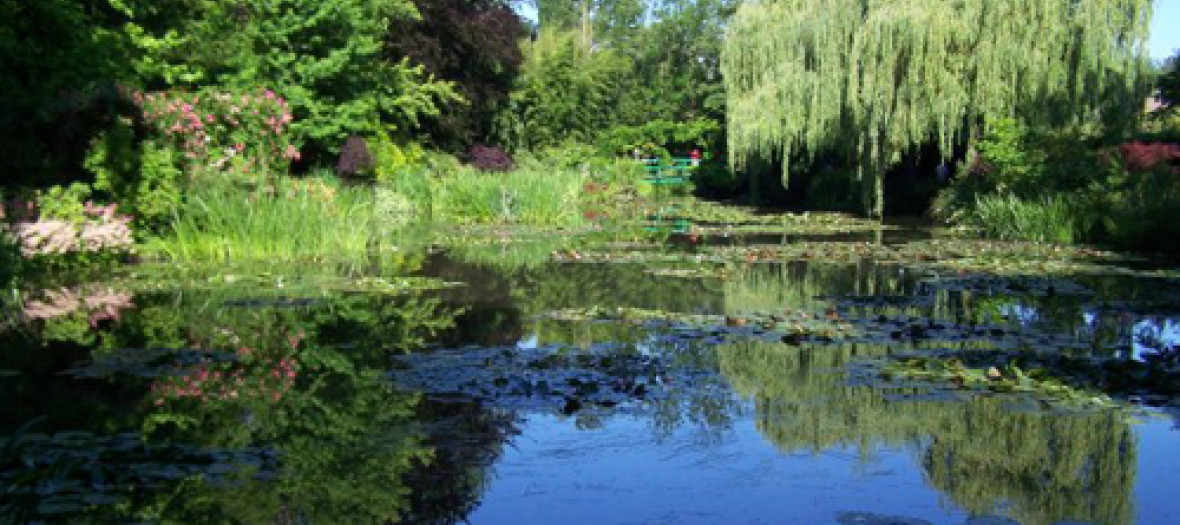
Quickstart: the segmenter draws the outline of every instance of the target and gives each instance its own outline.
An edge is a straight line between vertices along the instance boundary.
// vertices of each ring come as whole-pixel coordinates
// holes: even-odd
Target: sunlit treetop
[[[792,161],[826,152],[844,154],[861,170],[861,178],[872,177],[876,182],[875,213],[881,214],[882,173],[908,150],[934,141],[944,156],[973,133],[984,118],[1018,116],[1035,124],[1053,125],[1115,122],[1142,92],[1142,74],[1146,66],[1145,42],[1151,15],[1151,0],[760,0],[744,4],[730,22],[722,60],[727,92],[731,159],[739,167],[750,158],[782,158],[784,183],[792,171]]]

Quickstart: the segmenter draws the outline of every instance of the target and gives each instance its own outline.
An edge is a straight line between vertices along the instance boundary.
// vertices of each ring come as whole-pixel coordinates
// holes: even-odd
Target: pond
[[[987,253],[992,244],[943,245],[929,232],[902,231],[879,236],[704,231],[684,235],[463,236],[422,249],[390,266],[319,270],[134,268],[114,276],[43,283],[6,293],[0,325],[0,522],[542,524],[1180,524],[1180,390],[1176,346],[1180,339],[1180,283],[1134,267],[1031,266],[1019,249],[1010,273],[945,255]]]

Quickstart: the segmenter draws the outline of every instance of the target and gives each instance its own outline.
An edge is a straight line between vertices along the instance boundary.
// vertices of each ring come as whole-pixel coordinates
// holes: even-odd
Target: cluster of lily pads
[[[820,297],[831,306],[817,310],[795,309],[726,315],[674,312],[621,307],[598,307],[554,310],[542,314],[542,319],[579,323],[618,323],[655,332],[674,332],[680,337],[715,344],[738,339],[751,339],[780,343],[786,349],[822,353],[826,345],[862,344],[888,348],[893,357],[866,364],[871,383],[887,386],[898,380],[915,381],[960,392],[981,392],[1027,396],[1058,406],[1113,406],[1109,394],[1159,404],[1180,403],[1180,368],[1167,359],[1131,359],[1128,340],[1103,341],[1040,323],[1015,320],[941,317],[932,310],[938,295],[947,293],[1049,300],[1060,298],[1084,302],[1093,298],[1093,290],[1074,281],[1044,277],[1003,277],[983,274],[935,275],[919,280],[912,293],[893,296],[884,295]],[[1102,302],[1091,302],[1095,311]]]
[[[1020,393],[1032,395],[1047,405],[1051,402],[1084,407],[1091,406],[1104,407],[1113,406],[1114,402],[1108,395],[1070,386],[1044,368],[1033,368],[1026,371],[1013,362],[995,365],[969,366],[958,356],[948,357],[917,356],[892,361],[880,370],[880,377],[885,380],[923,381],[944,389],[979,393]]]
[[[5,497],[0,499],[0,515],[15,519],[13,523],[53,521],[69,515],[71,521],[87,511],[101,512],[103,507],[122,501],[130,495],[128,487],[136,487],[140,490],[164,487],[184,479],[199,477],[206,485],[223,486],[245,479],[273,476],[279,467],[275,451],[259,448],[214,449],[176,444],[149,444],[137,433],[102,435],[87,432],[73,431],[48,434],[18,432],[0,444],[0,462],[7,466],[0,471],[0,485]],[[105,521],[99,516],[93,516],[95,522]]]
[[[402,388],[426,392],[430,399],[472,401],[499,409],[551,412],[567,415],[591,413],[637,413],[656,403],[667,401],[675,391],[701,388],[704,383],[721,383],[717,371],[677,362],[674,353],[654,353],[628,352],[618,344],[603,344],[585,348],[550,346],[536,348],[476,347],[437,349],[427,353],[396,357],[398,366],[389,376]]]

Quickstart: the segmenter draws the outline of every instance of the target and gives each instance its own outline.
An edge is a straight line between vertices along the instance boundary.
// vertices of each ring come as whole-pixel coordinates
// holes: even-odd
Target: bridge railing
[[[658,186],[667,185],[681,185],[690,181],[691,173],[699,164],[699,160],[688,158],[673,158],[669,164],[662,159],[642,159],[645,169],[645,176],[642,182]]]

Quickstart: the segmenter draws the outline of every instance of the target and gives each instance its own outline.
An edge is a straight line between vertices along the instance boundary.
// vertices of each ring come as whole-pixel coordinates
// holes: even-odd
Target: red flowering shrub
[[[156,380],[151,386],[153,404],[157,406],[170,402],[191,399],[200,403],[242,401],[278,402],[291,390],[302,368],[300,361],[293,353],[299,350],[306,334],[301,333],[286,335],[286,340],[271,348],[253,348],[245,345],[231,332],[225,331],[221,335],[228,336],[233,343],[235,358],[230,361],[207,358],[195,363],[178,365],[169,373]]]
[[[1171,173],[1180,174],[1180,144],[1168,143],[1147,143],[1136,141],[1122,144],[1118,147],[1125,169],[1133,173],[1144,173],[1160,169],[1170,169]]]
[[[153,383],[151,387],[155,406],[163,405],[166,401],[188,398],[203,402],[212,401],[255,400],[273,403],[278,401],[292,388],[300,366],[294,357],[282,357],[277,362],[261,366],[235,365],[205,361],[185,367],[179,367],[171,374]]]

